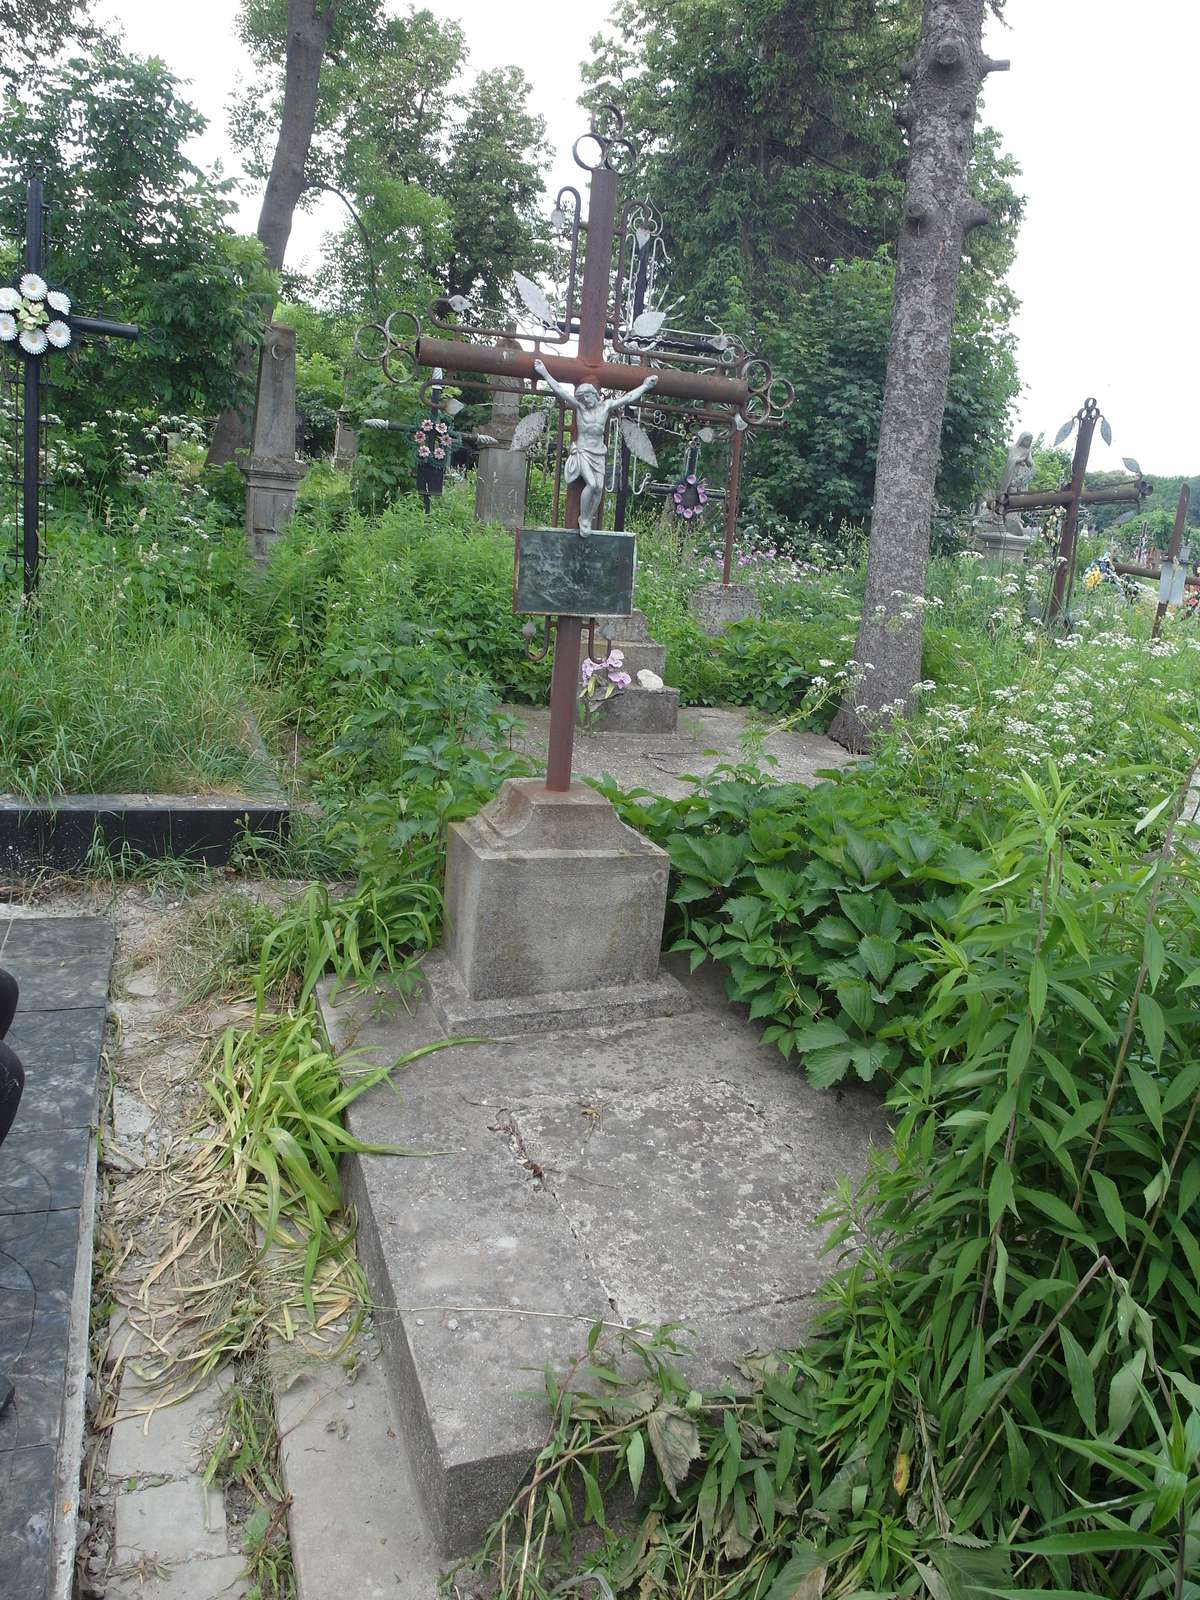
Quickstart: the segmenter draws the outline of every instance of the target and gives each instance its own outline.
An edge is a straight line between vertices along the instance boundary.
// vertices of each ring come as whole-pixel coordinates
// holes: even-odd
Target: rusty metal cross
[[[1051,624],[1058,620],[1067,608],[1074,572],[1080,505],[1140,503],[1154,487],[1142,477],[1139,469],[1133,483],[1095,490],[1085,490],[1084,483],[1093,435],[1098,423],[1106,443],[1111,443],[1111,431],[1094,398],[1088,397],[1080,410],[1060,431],[1055,444],[1062,443],[1074,427],[1078,428],[1070,481],[1064,488],[1052,491],[1005,493],[996,501],[996,509],[1002,514],[1012,511],[1064,508],[1056,565],[1047,604],[1046,621]]]
[[[538,388],[538,361],[557,382],[625,393],[635,391],[653,374],[656,379],[655,405],[672,400],[687,404],[691,419],[714,420],[732,429],[733,461],[727,501],[728,544],[732,539],[743,433],[748,427],[777,425],[792,397],[791,386],[774,378],[769,365],[733,340],[672,341],[660,348],[623,325],[612,286],[622,282],[631,233],[630,218],[639,201],[628,206],[617,224],[618,179],[634,158],[633,145],[622,135],[619,111],[605,107],[605,132],[596,122],[573,146],[574,160],[591,176],[587,220],[581,227],[582,198],[574,188],[561,189],[554,209],[561,218],[570,204],[574,215],[564,315],[558,317],[547,306],[538,333],[518,335],[534,347],[528,350],[517,344],[509,327],[470,331],[505,343],[469,343],[458,337],[427,337],[413,314],[398,311],[373,332],[383,335],[383,355],[372,356],[395,382],[388,365],[398,358],[407,368],[439,368],[447,372],[502,376]],[[559,792],[570,788],[581,638],[587,615],[559,613],[554,624],[554,655],[550,703],[551,718],[546,787]],[[568,483],[562,539],[579,539],[581,483]],[[462,331],[438,319],[438,311],[466,309],[463,303],[435,302],[434,327],[449,335]],[[577,303],[576,282],[581,231],[587,236]],[[399,337],[392,324],[397,316],[408,324],[408,338]],[[562,350],[573,338],[577,344],[574,356]],[[618,358],[606,359],[606,342]]]

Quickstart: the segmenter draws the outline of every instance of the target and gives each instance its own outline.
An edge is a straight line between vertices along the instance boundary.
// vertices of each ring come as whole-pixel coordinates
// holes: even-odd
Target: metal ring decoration
[[[749,397],[743,412],[746,423],[755,428],[779,427],[785,412],[795,400],[794,387],[788,380],[776,377],[769,362],[761,356],[751,356],[742,365],[741,374],[749,389]]]
[[[367,363],[380,366],[387,381],[397,385],[410,380],[415,374],[419,366],[417,352],[421,331],[420,319],[404,309],[392,312],[383,323],[370,323],[362,325],[355,331],[354,346],[356,354]],[[363,344],[363,334],[376,336],[382,343],[382,349],[374,355]],[[406,331],[407,343],[393,325],[398,319],[410,325]],[[393,360],[401,359],[403,374],[397,377],[392,370]]]
[[[637,146],[623,134],[624,118],[620,108],[609,101],[600,105],[593,116],[589,130],[578,138],[572,147],[573,160],[585,171],[594,172],[603,168],[619,174],[628,174],[637,162]],[[581,147],[589,144],[595,147],[598,159],[589,162],[581,153]],[[605,131],[601,124],[602,119],[613,124],[611,132]],[[618,152],[620,157],[614,161],[614,154]]]

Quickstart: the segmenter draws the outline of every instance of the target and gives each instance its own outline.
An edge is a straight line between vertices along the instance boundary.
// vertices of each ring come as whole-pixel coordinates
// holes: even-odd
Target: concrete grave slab
[[[55,1493],[55,1448],[50,1445],[32,1448],[0,1451],[0,1600],[45,1600],[49,1592],[52,1511]]]
[[[825,1269],[815,1215],[840,1176],[862,1169],[870,1142],[886,1135],[878,1099],[861,1085],[824,1095],[758,1041],[758,1029],[730,1010],[702,979],[687,982],[695,1003],[686,1014],[616,1027],[592,1027],[453,1047],[423,1060],[351,1109],[351,1130],[361,1139],[433,1152],[422,1160],[369,1156],[350,1162],[347,1187],[360,1215],[360,1245],[405,1435],[440,1548],[449,1555],[470,1550],[507,1502],[546,1435],[543,1365],[561,1366],[581,1348],[591,1322],[688,1323],[695,1355],[688,1368],[699,1385],[737,1380],[737,1357],[757,1344],[789,1344],[800,1332]],[[431,1007],[381,1020],[370,1001],[344,991],[336,1006],[322,1002],[332,1039],[384,1063],[442,1034]]]
[[[573,768],[576,779],[613,777],[623,789],[643,788],[667,798],[680,798],[693,792],[686,776],[709,776],[717,767],[747,760],[743,737],[761,719],[745,708],[690,708],[680,709],[677,733],[624,733],[613,731],[601,735],[580,734],[575,739]],[[822,770],[842,768],[855,758],[824,735],[804,732],[773,732],[761,742],[760,763],[776,783],[815,783]],[[544,762],[548,743],[549,714],[546,708],[510,705],[504,709],[525,724],[514,736],[513,746]]]

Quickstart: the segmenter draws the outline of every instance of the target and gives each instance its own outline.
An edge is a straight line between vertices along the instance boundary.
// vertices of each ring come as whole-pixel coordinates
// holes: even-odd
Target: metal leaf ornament
[[[544,408],[529,412],[520,419],[515,427],[510,447],[512,451],[521,452],[530,448],[539,441],[544,431],[549,413]]]
[[[1102,416],[1100,420],[1100,430],[1102,438],[1105,444],[1111,446],[1112,442],[1112,431],[1108,419]]]
[[[648,433],[636,422],[629,418],[621,418],[620,423],[620,431],[624,443],[632,455],[647,465],[657,466],[657,457]]]
[[[1060,429],[1056,435],[1053,443],[1053,447],[1057,447],[1065,441],[1072,431],[1075,425],[1076,419],[1072,416]]]
[[[532,315],[548,327],[556,327],[558,319],[545,294],[538,284],[519,273],[514,273],[514,282],[524,304]]]
[[[1123,464],[1126,470],[1138,477],[1142,476],[1142,470],[1136,459],[1131,457],[1123,457]]]
[[[656,337],[666,322],[666,313],[662,311],[648,310],[641,313],[634,321],[631,331],[636,338],[649,340]]]

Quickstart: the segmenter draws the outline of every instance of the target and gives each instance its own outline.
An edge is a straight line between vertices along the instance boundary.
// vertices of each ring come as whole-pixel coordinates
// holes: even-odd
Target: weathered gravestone
[[[344,409],[339,409],[336,415],[336,426],[334,448],[334,466],[339,469],[348,470],[352,467],[358,453],[359,443],[359,435],[351,420],[351,413]]]
[[[510,530],[516,530],[524,523],[527,475],[527,461],[524,453],[510,449],[520,413],[522,382],[499,375],[491,375],[487,381],[491,399],[491,415],[488,433],[496,442],[480,450],[476,476],[476,516],[480,522],[496,522]],[[516,341],[505,338],[498,341],[499,347],[520,350]]]
[[[308,470],[296,455],[296,331],[285,324],[271,323],[267,330],[260,356],[260,366],[251,454],[241,467],[247,482],[245,526],[251,556],[261,568],[294,508],[298,484]]]

